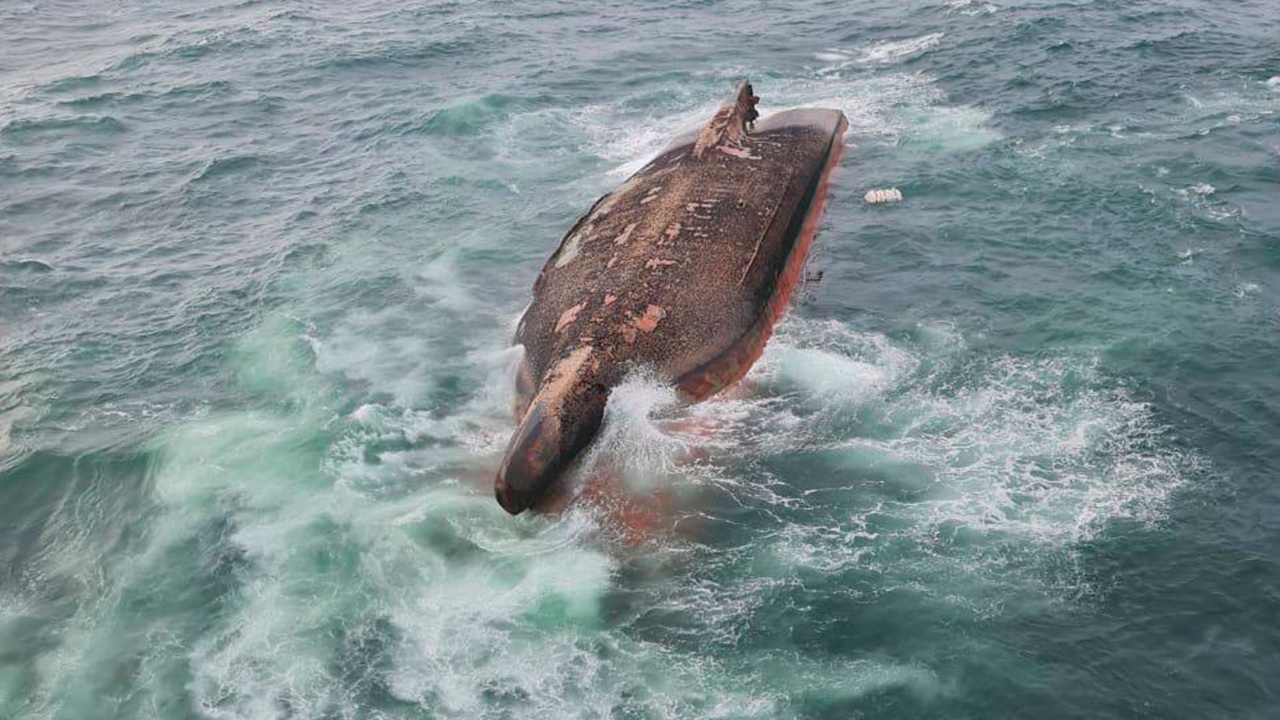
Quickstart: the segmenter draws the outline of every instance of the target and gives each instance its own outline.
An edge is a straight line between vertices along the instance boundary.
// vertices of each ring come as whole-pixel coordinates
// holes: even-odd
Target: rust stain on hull
[[[697,136],[677,141],[615,191],[601,199],[571,229],[534,284],[534,298],[519,325],[515,338],[526,350],[520,373],[521,392],[530,398],[497,480],[502,505],[514,513],[532,505],[597,432],[608,393],[631,367],[649,366],[692,400],[704,399],[739,379],[759,356],[799,279],[821,213],[827,181],[840,156],[846,121],[838,110],[789,110],[758,121],[752,88],[744,82],[735,100],[723,107]],[[520,454],[536,451],[541,460],[533,463]]]

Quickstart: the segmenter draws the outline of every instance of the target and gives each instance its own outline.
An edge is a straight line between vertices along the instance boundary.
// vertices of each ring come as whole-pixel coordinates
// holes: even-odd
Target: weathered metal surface
[[[518,384],[517,416],[522,418],[495,485],[500,503],[514,513],[532,504],[597,433],[609,391],[634,367],[649,366],[695,401],[716,392],[743,375],[760,352],[799,274],[821,203],[825,176],[838,158],[846,122],[840,111],[796,110],[779,113],[757,123],[752,87],[744,82],[735,101],[725,105],[699,134],[676,142],[617,189],[600,199],[570,230],[535,282],[532,302],[518,325],[515,341],[526,348]]]

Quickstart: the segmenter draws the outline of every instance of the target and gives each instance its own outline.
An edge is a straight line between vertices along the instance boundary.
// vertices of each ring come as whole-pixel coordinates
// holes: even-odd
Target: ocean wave
[[[620,534],[616,524],[636,521],[634,507],[605,507],[589,494],[557,514],[508,517],[487,490],[509,434],[513,350],[502,350],[497,329],[467,361],[483,378],[463,401],[418,410],[419,392],[344,408],[341,377],[359,368],[376,388],[419,373],[423,351],[388,310],[383,317],[352,314],[350,327],[323,333],[291,319],[270,323],[242,338],[229,356],[242,389],[261,400],[258,409],[226,410],[189,418],[154,440],[149,480],[157,508],[139,547],[108,573],[111,585],[48,659],[40,697],[66,708],[102,687],[96,679],[71,690],[87,657],[133,632],[120,603],[145,602],[169,609],[149,616],[146,642],[135,648],[141,696],[167,693],[165,668],[178,662],[190,675],[184,686],[207,717],[273,717],[282,706],[301,719],[341,715],[373,702],[472,717],[608,714],[621,708],[656,716],[783,717],[893,691],[927,699],[946,696],[949,687],[927,666],[885,658],[796,659],[755,646],[779,617],[792,618],[797,590],[840,583],[842,593],[889,594],[958,618],[988,617],[1027,593],[1069,600],[1088,586],[1082,578],[1052,578],[1052,563],[1125,521],[1145,528],[1162,522],[1170,496],[1188,480],[1188,461],[1150,411],[1087,358],[976,358],[959,332],[946,324],[924,325],[904,340],[830,321],[788,319],[744,383],[722,398],[687,407],[653,377],[638,373],[614,392],[603,432],[580,476],[622,468],[618,499],[664,497],[641,508],[657,522],[637,522]],[[334,347],[376,346],[384,361],[333,354]],[[203,618],[195,640],[174,643],[189,612]],[[735,649],[731,660],[717,661],[714,647]],[[217,566],[217,587],[199,584]]]
[[[822,69],[826,74],[843,70],[856,65],[889,65],[902,63],[920,56],[937,47],[945,36],[941,31],[913,38],[893,41],[882,41],[865,48],[849,51],[833,48],[815,53],[814,58],[828,64]]]
[[[371,70],[381,68],[408,68],[429,66],[442,59],[466,56],[470,54],[482,52],[486,46],[477,36],[459,36],[440,40],[396,40],[379,43],[371,47],[365,46],[357,50],[348,50],[342,47],[336,48],[337,53],[325,57],[315,65],[314,70],[340,69],[345,70]]]
[[[888,64],[899,63],[919,56],[937,47],[945,36],[943,32],[936,32],[917,37],[894,41],[883,41],[861,51],[857,58],[858,62],[873,64]]]
[[[49,134],[64,133],[78,133],[88,135],[113,135],[126,132],[128,128],[125,123],[114,117],[106,115],[94,116],[87,115],[74,117],[56,117],[20,119],[11,120],[0,128],[0,137],[6,137],[19,142],[23,142]]]
[[[783,567],[815,567],[827,572],[874,567],[892,575],[895,564],[929,573],[952,558],[982,572],[1004,572],[1011,546],[1028,556],[1070,554],[1120,521],[1149,526],[1162,521],[1169,498],[1197,472],[1196,460],[1178,449],[1147,405],[1133,399],[1123,385],[1108,382],[1091,358],[968,360],[959,340],[904,346],[881,336],[853,332],[836,323],[789,320],[749,377],[742,395],[698,405],[657,425],[631,420],[620,425],[632,436],[603,445],[624,465],[656,452],[661,459],[651,472],[670,474],[673,458],[690,455],[702,459],[682,471],[686,483],[709,484],[735,504],[790,511],[797,519],[781,530],[776,551],[787,554]],[[822,481],[814,486],[784,485],[754,471],[740,477],[742,469],[779,462],[821,466]],[[826,523],[840,515],[851,519],[844,530]],[[643,386],[636,391],[660,400],[659,388]],[[804,474],[791,470],[792,484]],[[674,433],[662,441],[654,432]]]
[[[762,98],[760,109],[763,114],[794,107],[828,107],[842,110],[849,120],[851,137],[914,148],[923,153],[973,151],[1002,138],[1001,134],[990,126],[991,113],[971,106],[946,104],[946,96],[931,78],[923,75],[895,73],[862,77],[844,77],[838,62],[819,70],[819,77],[796,77],[756,83],[755,90]],[[585,149],[614,164],[608,175],[616,177],[633,174],[656,155],[676,136],[699,127],[723,101],[723,87],[718,95],[709,86],[696,93],[680,92],[680,108],[673,100],[641,117],[625,107],[629,101],[587,106],[567,111],[540,111],[539,122],[564,122],[583,134]],[[519,132],[510,133],[511,143],[519,147]]]
[[[7,471],[17,466],[32,450],[13,438],[16,426],[24,425],[44,414],[40,409],[24,402],[15,402],[10,398],[0,395],[0,472]],[[0,383],[0,393],[5,392],[7,383]]]
[[[948,13],[951,13],[970,16],[983,15],[989,15],[1000,11],[1000,6],[992,3],[979,0],[949,0],[943,4]]]
[[[492,94],[456,104],[436,111],[422,126],[422,130],[428,134],[449,136],[477,134],[494,123],[499,122],[512,112],[518,110],[523,100],[514,96]]]
[[[215,158],[206,162],[191,180],[190,184],[197,184],[207,182],[227,176],[240,175],[253,172],[262,168],[266,164],[263,158],[255,155],[230,155],[225,157]]]
[[[0,261],[0,270],[19,273],[35,273],[39,274],[52,272],[55,270],[54,266],[44,261],[36,259],[17,259],[13,260],[6,260]]]
[[[54,93],[63,92],[74,92],[99,87],[104,79],[99,73],[85,75],[70,75],[58,78],[47,83],[42,86],[43,90]]]
[[[234,92],[234,85],[226,81],[209,81],[171,87],[163,91],[144,93],[111,91],[75,97],[57,102],[57,106],[83,110],[109,106],[122,106],[146,103],[152,101],[196,101],[200,99],[213,100],[226,97]]]
[[[1245,267],[1179,321],[1256,320],[1217,331],[1238,340],[1275,319],[1259,247],[1270,219],[1249,203],[1266,171],[1225,168],[1267,156],[1277,85],[1255,53],[1182,87],[1161,75],[1092,116],[1063,104],[1023,122],[1024,98],[1056,72],[1132,71],[1113,55],[1085,58],[1087,25],[1049,20],[1011,38],[1035,11],[934,0],[861,12],[858,42],[819,4],[775,18],[756,12],[702,44],[653,30],[702,12],[688,3],[650,17],[631,6],[602,9],[609,36],[571,22],[491,30],[469,5],[329,9],[302,17],[271,2],[202,8],[156,25],[111,26],[135,58],[113,68],[87,41],[68,80],[1,90],[4,136],[55,142],[0,157],[0,179],[19,189],[8,220],[25,238],[0,271],[44,294],[6,293],[21,311],[23,360],[51,358],[58,398],[0,391],[0,471],[27,461],[30,445],[91,454],[56,468],[76,485],[38,542],[57,547],[23,568],[31,588],[73,587],[35,641],[8,632],[44,601],[26,587],[0,594],[0,643],[24,649],[0,670],[0,708],[39,718],[183,712],[208,718],[463,717],[840,717],[881,712],[981,714],[985,672],[1002,679],[1002,700],[1038,694],[1059,665],[1025,659],[1045,624],[1091,622],[1095,592],[1142,611],[1143,579],[1116,568],[1203,518],[1183,504],[1207,463],[1175,433],[1196,358],[1132,359],[1150,345],[1063,347],[1124,333],[1136,295],[1076,298],[1046,317],[1017,317],[1040,281],[1074,273],[1140,292],[1220,265]],[[742,76],[754,79],[765,112],[800,106],[836,106],[850,117],[848,166],[866,183],[901,184],[917,201],[866,217],[853,192],[835,186],[827,285],[783,323],[749,377],[720,396],[690,407],[643,369],[612,392],[602,433],[567,479],[576,493],[556,511],[510,518],[492,500],[492,481],[514,427],[511,318],[555,238],[592,199],[712,113]],[[97,475],[94,454],[133,452],[139,480],[122,512],[98,503],[115,476]],[[52,107],[50,115],[114,116],[129,132],[77,143],[82,126],[23,129]],[[1028,62],[988,73],[965,61],[982,54]],[[902,328],[902,314],[954,313],[957,320]],[[235,23],[259,27],[266,52],[253,35],[197,31]],[[69,188],[67,213],[29,187]],[[718,66],[750,34],[760,54]],[[996,211],[975,226],[966,192]],[[98,333],[137,332],[137,341],[96,342]],[[1157,237],[1151,254],[1122,238]],[[56,420],[59,440],[36,436]]]
[[[1268,127],[1280,111],[1280,98],[1257,79],[1198,88],[1194,91],[1183,89],[1180,93],[1181,102],[1166,107],[1161,111],[1126,118],[1118,122],[1079,122],[1055,124],[1039,135],[1019,138],[1015,141],[1015,152],[1036,160],[1060,163],[1065,171],[1071,166],[1072,156],[1100,151],[1113,152],[1129,152],[1163,142],[1198,141],[1206,136],[1252,134],[1260,127]],[[1164,176],[1170,172],[1170,164],[1160,164],[1155,170],[1161,182],[1174,180]]]

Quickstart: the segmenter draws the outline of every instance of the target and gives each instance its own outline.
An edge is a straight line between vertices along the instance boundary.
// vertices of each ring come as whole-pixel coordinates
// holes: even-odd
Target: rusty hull
[[[499,502],[514,515],[535,504],[597,434],[610,390],[631,370],[644,365],[674,383],[689,400],[702,400],[741,377],[759,355],[799,275],[820,212],[826,178],[838,159],[847,122],[840,111],[820,109],[785,110],[758,122],[752,87],[744,82],[734,101],[723,106],[699,133],[679,139],[617,189],[600,199],[570,230],[535,282],[532,302],[518,325],[515,341],[526,349],[517,380],[516,414],[520,421],[494,485]]]

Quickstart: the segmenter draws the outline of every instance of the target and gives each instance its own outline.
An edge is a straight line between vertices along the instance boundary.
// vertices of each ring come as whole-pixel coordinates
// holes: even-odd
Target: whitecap
[[[978,0],[949,0],[943,4],[949,13],[956,13],[969,16],[990,14],[1000,11],[1000,6]]]
[[[1233,293],[1238,299],[1260,294],[1261,290],[1261,286],[1255,282],[1242,282],[1235,287]]]
[[[836,49],[830,49],[814,53],[814,58],[820,61],[830,63],[839,63],[848,61],[853,59],[852,55],[844,51]]]
[[[899,63],[919,56],[937,47],[945,36],[944,32],[936,32],[917,37],[900,40],[879,42],[861,51],[856,60],[861,63],[882,65]]]

